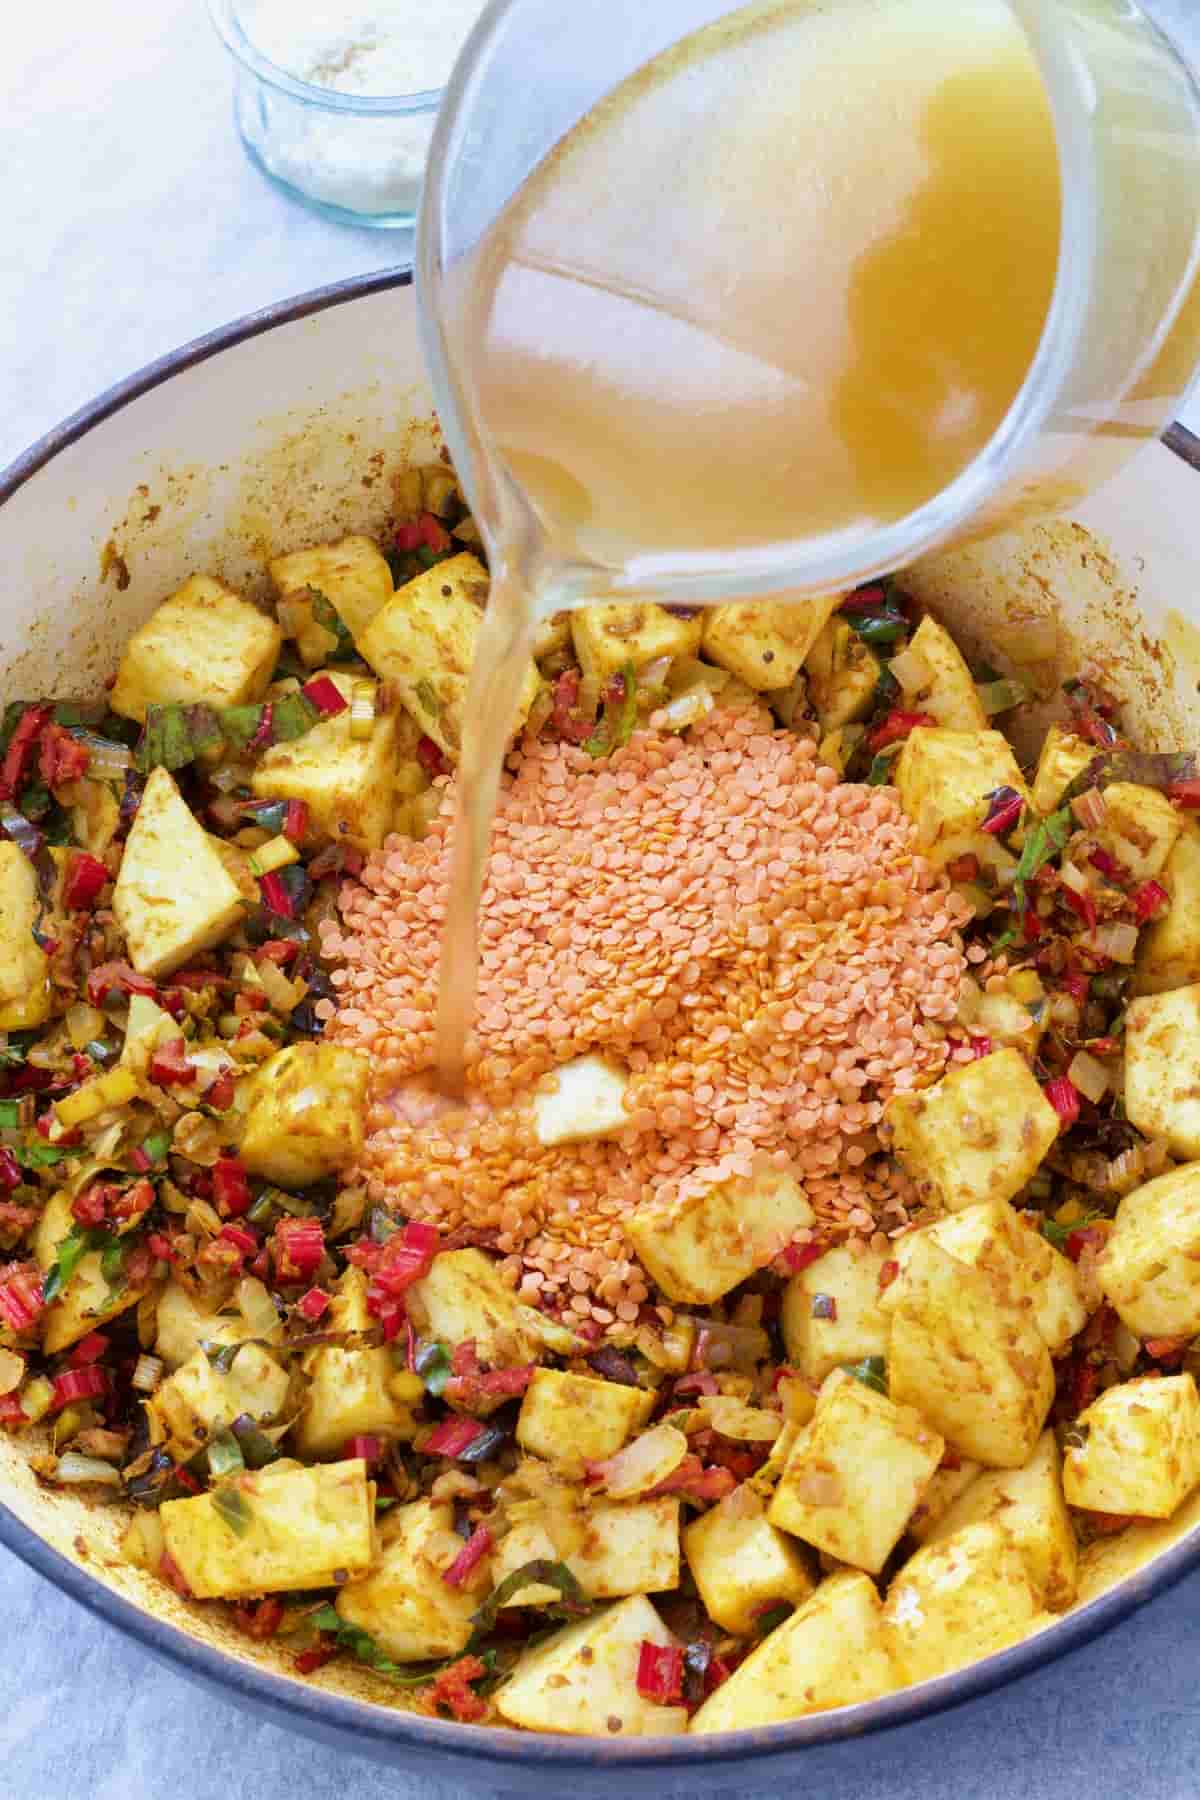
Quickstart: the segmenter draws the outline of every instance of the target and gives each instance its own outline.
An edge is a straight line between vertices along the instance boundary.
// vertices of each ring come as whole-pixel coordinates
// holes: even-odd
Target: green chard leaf
[[[869,1388],[885,1396],[889,1393],[886,1360],[882,1356],[871,1355],[856,1363],[849,1361],[838,1366]]]
[[[59,1244],[56,1260],[47,1273],[42,1285],[44,1299],[47,1304],[58,1296],[70,1281],[83,1257],[90,1250],[106,1246],[111,1242],[110,1235],[104,1231],[74,1227]]]
[[[212,1489],[211,1496],[213,1508],[226,1526],[237,1536],[244,1536],[252,1523],[252,1510],[244,1494],[235,1486]]]
[[[540,1558],[527,1562],[510,1573],[492,1592],[484,1603],[472,1616],[472,1622],[480,1634],[489,1631],[494,1626],[498,1612],[512,1602],[514,1596],[528,1586],[547,1585],[556,1588],[561,1595],[563,1605],[576,1613],[586,1612],[589,1602],[578,1581],[564,1562]]]
[[[284,695],[273,703],[273,735],[276,742],[289,742],[305,734],[315,726],[323,716],[320,710],[301,692],[294,692]]]
[[[357,1660],[400,1686],[416,1688],[427,1685],[443,1670],[452,1666],[462,1658],[455,1656],[432,1662],[404,1665],[393,1661],[367,1632],[344,1621],[331,1603],[325,1603],[309,1615],[311,1624],[322,1632],[334,1635],[339,1647],[353,1655]],[[485,1676],[472,1685],[482,1689],[486,1679],[493,1679],[497,1672],[497,1652],[490,1650],[473,1651],[485,1665]]]
[[[1014,902],[1019,912],[1024,913],[1026,902],[1026,883],[1044,866],[1055,859],[1062,851],[1075,828],[1074,820],[1069,807],[1064,807],[1032,826],[1026,838],[1014,877]]]

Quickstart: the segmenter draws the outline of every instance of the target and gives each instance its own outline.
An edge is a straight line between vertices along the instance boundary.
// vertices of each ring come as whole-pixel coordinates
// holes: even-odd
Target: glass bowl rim
[[[365,95],[351,94],[305,81],[270,60],[248,37],[239,17],[237,0],[208,0],[208,11],[215,30],[233,59],[261,82],[308,106],[349,115],[394,117],[435,112],[440,104],[443,90],[439,87],[401,95]]]

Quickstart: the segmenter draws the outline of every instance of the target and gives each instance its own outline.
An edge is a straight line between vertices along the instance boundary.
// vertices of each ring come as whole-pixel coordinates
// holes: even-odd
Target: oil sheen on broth
[[[632,77],[590,113],[528,179],[473,253],[454,270],[448,297],[462,389],[490,458],[524,502],[507,519],[484,519],[499,570],[480,647],[460,784],[459,861],[447,924],[438,1048],[444,1079],[462,1078],[462,1046],[474,999],[474,908],[528,626],[581,591],[599,596],[616,576],[652,595],[657,583],[732,566],[753,548],[836,542],[900,519],[942,491],[990,440],[1019,391],[1037,348],[1053,293],[1059,249],[1060,191],[1056,144],[1046,95],[1025,37],[997,0],[847,0],[841,5],[754,5],[688,39]],[[520,520],[524,548],[505,545]]]

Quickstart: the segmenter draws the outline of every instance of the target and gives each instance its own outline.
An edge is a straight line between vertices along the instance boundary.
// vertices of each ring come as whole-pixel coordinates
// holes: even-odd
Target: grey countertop
[[[4,367],[0,466],[44,430],[118,378],[191,337],[284,295],[408,259],[402,237],[334,226],[288,203],[246,164],[230,126],[228,72],[199,0],[60,0],[57,7],[5,5],[0,118],[0,298]],[[183,1682],[0,1551],[0,1584],[8,1652],[0,1657],[0,1790],[7,1800],[165,1800],[185,1791],[191,1800],[324,1800],[351,1787],[360,1799],[448,1800],[462,1792],[313,1746]],[[849,1800],[911,1795],[926,1800],[1058,1800],[1078,1794],[1176,1800],[1200,1793],[1200,1576],[1194,1577],[1073,1658],[990,1697],[900,1733],[811,1755],[811,1788]],[[1198,0],[1158,0],[1154,9],[1200,49]],[[1185,415],[1200,429],[1196,400]]]

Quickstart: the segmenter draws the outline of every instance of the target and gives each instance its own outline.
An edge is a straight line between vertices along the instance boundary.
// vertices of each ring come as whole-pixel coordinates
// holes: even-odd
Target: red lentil
[[[816,761],[813,744],[747,715],[717,711],[685,739],[642,732],[605,762],[567,744],[527,740],[510,755],[482,904],[480,988],[465,1107],[443,1100],[432,1087],[437,960],[450,863],[450,777],[439,777],[444,806],[424,841],[394,837],[341,892],[341,917],[320,927],[339,1000],[320,1005],[332,1039],[370,1050],[376,1074],[360,1178],[374,1201],[496,1247],[530,1299],[605,1323],[636,1318],[649,1290],[625,1238],[624,1221],[645,1200],[684,1196],[769,1161],[799,1173],[819,1219],[855,1236],[904,1226],[912,1188],[879,1154],[874,1130],[890,1095],[938,1077],[947,1061],[943,1027],[954,1018],[965,961],[958,930],[967,912],[915,849],[893,791],[843,783]],[[540,1148],[530,1130],[531,1091],[559,1065],[599,1050],[630,1070],[629,1125],[619,1140]]]

